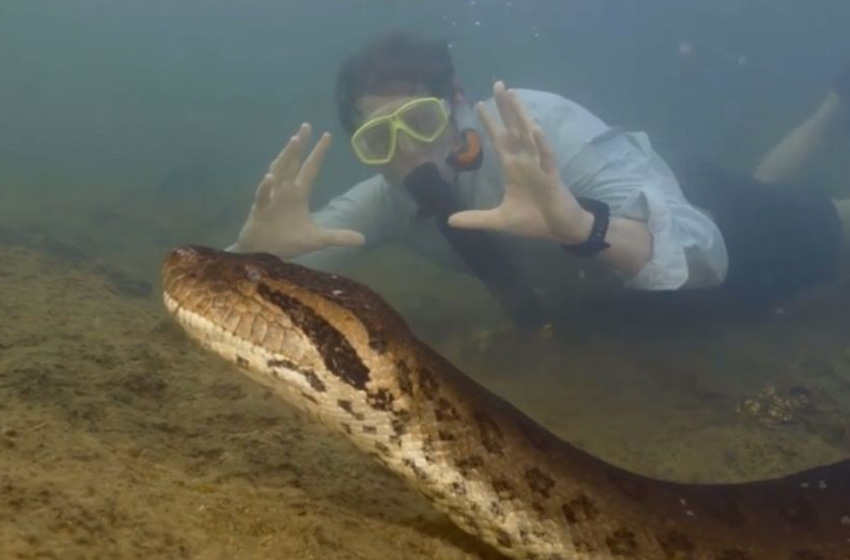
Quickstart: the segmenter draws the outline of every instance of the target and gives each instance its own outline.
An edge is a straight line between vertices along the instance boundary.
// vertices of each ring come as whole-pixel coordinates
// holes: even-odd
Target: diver
[[[357,159],[377,174],[354,186],[317,211],[310,212],[309,195],[331,143],[331,135],[324,132],[308,154],[312,128],[303,123],[273,162],[256,190],[250,213],[230,251],[265,252],[319,269],[336,270],[368,248],[404,237],[423,253],[445,263],[460,262],[485,284],[517,327],[534,330],[548,323],[548,313],[518,262],[524,247],[556,247],[559,257],[597,260],[615,272],[629,289],[651,291],[710,290],[734,298],[776,301],[834,275],[850,215],[850,201],[835,201],[824,191],[787,186],[821,146],[850,130],[850,67],[839,77],[818,109],[765,156],[751,176],[736,175],[699,160],[670,165],[654,150],[646,133],[611,127],[579,104],[549,92],[508,88],[496,81],[491,100],[471,104],[458,85],[448,45],[402,33],[390,33],[371,40],[342,63],[336,78],[335,102],[339,119]],[[509,243],[523,237],[524,244]]]

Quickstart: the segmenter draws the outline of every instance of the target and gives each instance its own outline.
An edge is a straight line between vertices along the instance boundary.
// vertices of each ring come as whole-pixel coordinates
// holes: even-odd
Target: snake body
[[[312,270],[264,254],[240,255],[197,246],[174,248],[163,265],[164,303],[171,314],[193,340],[234,364],[293,405],[340,432],[410,484],[462,529],[515,559],[570,560],[850,560],[850,460],[780,478],[736,484],[683,484],[648,478],[611,465],[559,439],[504,400],[479,385],[414,336],[402,318],[372,290],[349,279]]]

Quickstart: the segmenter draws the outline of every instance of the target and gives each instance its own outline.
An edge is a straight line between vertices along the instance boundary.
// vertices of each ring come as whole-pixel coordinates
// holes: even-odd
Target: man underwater
[[[470,106],[458,88],[448,45],[394,32],[371,40],[342,64],[336,80],[336,111],[357,159],[377,172],[311,214],[308,198],[332,139],[326,132],[304,158],[312,132],[310,124],[303,124],[275,159],[256,191],[251,211],[231,251],[269,253],[319,269],[336,270],[367,248],[407,236],[415,247],[439,260],[460,260],[486,285],[518,327],[536,329],[547,322],[547,312],[516,266],[505,238],[516,237],[557,249],[562,258],[597,259],[622,277],[627,288],[651,291],[712,290],[736,298],[774,301],[831,277],[842,248],[842,231],[850,231],[850,201],[833,201],[824,191],[786,186],[827,140],[849,129],[850,69],[838,78],[821,106],[761,161],[751,177],[734,176],[699,161],[674,170],[655,152],[645,134],[611,127],[576,103],[550,92],[510,89],[496,81],[492,99]]]

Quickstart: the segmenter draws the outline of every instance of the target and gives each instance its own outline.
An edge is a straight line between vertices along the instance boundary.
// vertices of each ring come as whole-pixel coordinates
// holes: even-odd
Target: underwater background
[[[371,174],[355,161],[336,119],[333,97],[335,71],[342,58],[374,34],[400,28],[449,41],[461,85],[471,99],[488,98],[494,81],[564,94],[612,124],[646,131],[660,154],[694,153],[745,172],[792,127],[816,108],[850,55],[850,4],[844,0],[431,0],[278,0],[0,0],[0,558],[389,558],[494,558],[368,458],[185,340],[166,317],[160,301],[159,266],[168,249],[186,242],[222,247],[234,242],[265,168],[302,121],[334,134],[334,143],[314,191],[315,208]],[[564,312],[578,317],[548,340],[528,340],[510,332],[479,283],[467,275],[438,268],[399,246],[388,246],[357,262],[347,273],[373,287],[404,314],[418,334],[477,380],[504,396],[562,437],[612,462],[652,475],[685,480],[739,480],[777,475],[850,455],[850,298],[846,274],[755,319],[618,305],[618,297],[584,308],[594,289],[570,278]],[[824,152],[802,182],[850,197],[850,142]]]

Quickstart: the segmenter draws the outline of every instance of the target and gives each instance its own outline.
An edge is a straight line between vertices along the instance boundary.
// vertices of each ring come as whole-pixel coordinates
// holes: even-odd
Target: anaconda
[[[460,527],[513,559],[556,560],[850,560],[850,460],[775,479],[731,484],[688,484],[651,478],[614,466],[556,437],[509,403],[467,377],[449,361],[414,336],[405,321],[371,289],[346,277],[319,272],[263,254],[239,255],[194,245],[173,249],[163,265],[164,303],[171,314],[193,340],[236,365],[288,402],[340,432],[415,488]]]

